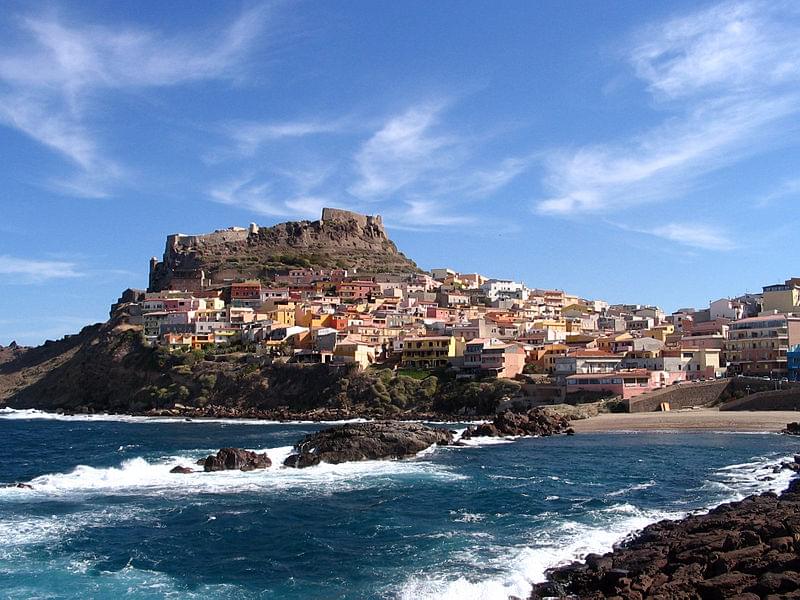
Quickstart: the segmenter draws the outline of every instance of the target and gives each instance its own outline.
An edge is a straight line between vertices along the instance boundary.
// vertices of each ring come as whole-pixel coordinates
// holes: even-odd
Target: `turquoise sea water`
[[[298,471],[275,466],[267,471],[180,475],[167,472],[175,464],[187,464],[226,445],[267,451],[278,465],[294,441],[322,425],[202,422],[136,419],[54,418],[31,412],[0,411],[0,483],[30,482],[34,490],[0,488],[0,596],[10,598],[408,598],[505,598],[510,594],[527,595],[532,580],[540,580],[546,568],[593,551],[605,551],[625,535],[661,518],[676,517],[760,490],[785,488],[789,473],[774,475],[767,465],[800,451],[800,440],[788,436],[711,433],[616,433],[520,440],[429,451],[412,460],[320,466]]]

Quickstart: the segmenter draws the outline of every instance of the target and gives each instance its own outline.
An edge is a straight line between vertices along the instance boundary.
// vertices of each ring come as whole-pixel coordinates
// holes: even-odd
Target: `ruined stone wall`
[[[377,226],[382,227],[382,219],[379,215],[369,216],[341,209],[331,208],[323,208],[322,215],[322,222],[338,221],[342,222],[349,221],[355,221],[361,229],[371,226]]]
[[[209,245],[216,245],[220,244],[245,241],[251,233],[247,230],[240,230],[222,230],[207,234],[193,235],[174,234],[168,237],[168,244],[171,242],[173,248],[188,248]]]

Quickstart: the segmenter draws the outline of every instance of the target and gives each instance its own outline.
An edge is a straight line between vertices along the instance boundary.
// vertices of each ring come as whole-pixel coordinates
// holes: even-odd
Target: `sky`
[[[677,2],[390,0],[334,2],[19,2],[5,0],[0,15],[0,343],[38,344],[107,318],[108,307],[126,287],[146,287],[149,257],[162,255],[168,233],[202,233],[225,227],[319,218],[323,205],[382,215],[392,239],[423,268],[445,267],[524,281],[530,287],[555,288],[606,301],[657,304],[669,311],[755,290],[795,275],[800,246],[792,241],[800,220],[800,4],[791,1]]]

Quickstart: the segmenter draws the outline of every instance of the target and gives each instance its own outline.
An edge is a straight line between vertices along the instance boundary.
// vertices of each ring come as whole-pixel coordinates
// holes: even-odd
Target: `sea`
[[[528,596],[532,582],[543,580],[546,569],[603,551],[650,523],[681,516],[762,491],[780,491],[788,485],[790,472],[773,473],[772,465],[800,451],[800,440],[792,436],[714,432],[623,432],[472,442],[467,446],[434,448],[412,459],[315,466],[301,471],[279,466],[299,438],[330,424],[168,419],[104,416],[63,416],[6,409],[0,410],[0,484],[27,483],[34,489],[0,487],[0,597],[15,599],[47,598],[394,599],[502,599]],[[269,453],[274,466],[264,471],[179,474],[168,473],[176,465],[193,466],[196,460],[230,445]],[[467,424],[452,423],[445,425],[459,431]]]

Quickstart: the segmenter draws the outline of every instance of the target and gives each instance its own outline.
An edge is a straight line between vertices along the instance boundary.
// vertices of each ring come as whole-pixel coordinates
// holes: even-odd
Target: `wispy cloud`
[[[795,83],[800,76],[797,67],[800,62],[800,48],[797,44],[798,6],[791,2],[755,0],[724,2],[703,10],[646,28],[637,35],[637,42],[631,53],[630,59],[639,77],[646,82],[651,92],[665,99],[672,99],[705,94],[716,96],[721,92],[732,94],[745,93],[762,94],[765,87],[788,83]]]
[[[717,227],[709,225],[690,223],[668,223],[643,232],[685,245],[706,250],[719,251],[733,250],[737,246],[724,231]]]
[[[661,124],[631,138],[554,152],[546,162],[544,186],[551,194],[535,203],[538,213],[567,216],[606,211],[683,196],[703,175],[785,141],[792,133],[785,123],[800,112],[800,60],[798,8],[790,3],[767,3],[756,0],[725,3],[643,29],[637,35],[627,54],[635,72],[653,96],[656,108],[667,111]],[[666,225],[659,234],[664,238],[699,247],[722,249],[731,247],[725,240],[706,231]]]
[[[330,121],[315,121],[311,120],[305,121],[299,120],[284,122],[236,122],[227,124],[223,128],[224,133],[233,141],[239,153],[250,156],[266,143],[284,139],[298,138],[315,135],[335,133],[342,131],[345,126],[344,120]]]
[[[458,210],[454,211],[448,210],[438,202],[415,199],[405,201],[399,208],[388,212],[385,217],[388,226],[400,229],[419,231],[427,231],[443,227],[468,226],[473,225],[478,221],[475,217]]]
[[[693,179],[712,170],[735,162],[762,149],[765,142],[771,139],[769,126],[800,110],[800,94],[755,100],[723,100],[699,106],[679,120],[670,120],[638,137],[619,142],[580,148],[573,152],[556,152],[546,163],[548,171],[544,184],[554,195],[537,203],[537,210],[544,214],[571,215],[582,212],[601,212],[678,196],[685,191]]]
[[[422,175],[441,168],[454,159],[452,155],[458,151],[458,137],[436,130],[440,116],[445,107],[444,103],[438,102],[413,107],[401,114],[391,118],[361,146],[354,158],[355,166],[358,178],[349,191],[358,197],[367,199],[389,195],[417,181]]]
[[[276,198],[270,184],[262,182],[252,176],[229,180],[208,190],[208,194],[214,201],[225,205],[238,207],[260,215],[275,217],[298,217],[319,218],[322,208],[330,203],[324,198],[307,195],[295,196],[288,199]]]
[[[769,192],[757,200],[756,205],[761,208],[769,206],[779,200],[784,200],[790,198],[800,198],[800,178],[792,178],[783,181]]]
[[[361,118],[347,117],[325,120],[304,120],[270,123],[242,123],[226,126],[227,135],[243,156],[258,159],[263,146],[283,140],[318,135],[330,135],[334,142],[322,146],[329,151],[307,158],[281,160],[280,153],[271,148],[269,166],[249,170],[243,177],[211,185],[208,194],[215,201],[270,216],[308,216],[323,205],[348,206],[356,210],[370,211],[379,210],[393,226],[427,230],[438,225],[475,223],[468,206],[493,195],[529,168],[536,158],[532,156],[484,158],[473,136],[461,134],[457,126],[447,122],[447,110],[453,103],[452,99],[416,103],[382,118]]]
[[[125,168],[109,157],[98,133],[90,124],[98,106],[97,97],[106,90],[173,85],[215,78],[233,79],[241,76],[241,61],[263,27],[266,17],[265,8],[257,8],[243,13],[224,30],[206,35],[167,36],[139,28],[102,26],[71,23],[57,16],[28,16],[18,20],[20,30],[29,43],[22,49],[0,54],[0,82],[5,89],[0,98],[0,123],[13,128],[67,158],[78,170],[72,175],[51,180],[48,185],[71,195],[97,197],[105,196],[109,188],[125,174]]]
[[[7,255],[0,255],[0,275],[5,275],[8,282],[29,284],[43,282],[56,279],[67,279],[81,277],[85,275],[78,271],[76,264],[72,262],[51,260],[43,260],[15,257]]]

